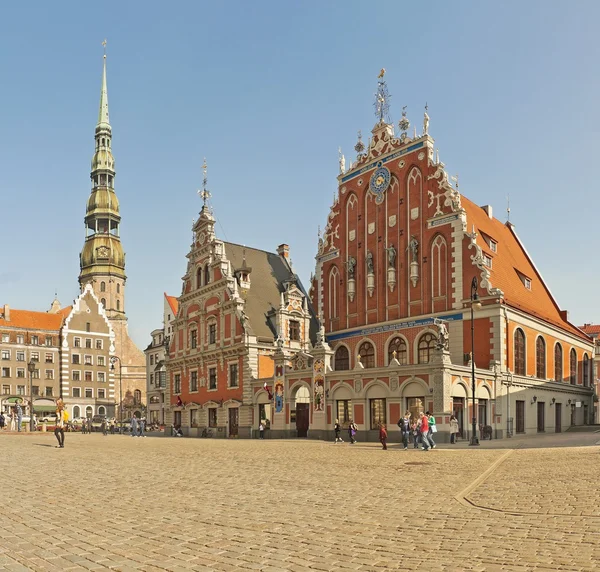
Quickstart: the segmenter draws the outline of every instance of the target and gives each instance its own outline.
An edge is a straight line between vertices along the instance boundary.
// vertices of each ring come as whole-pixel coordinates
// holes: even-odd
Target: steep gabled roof
[[[589,342],[589,338],[579,329],[562,317],[560,308],[551,293],[510,223],[505,224],[495,218],[490,218],[485,210],[462,195],[461,203],[467,214],[467,228],[470,233],[473,226],[478,234],[477,243],[485,254],[491,258],[490,281],[492,287],[502,289],[505,303],[559,327]],[[493,252],[487,239],[492,238],[497,244],[496,252]],[[525,277],[532,282],[529,290],[525,285]],[[472,263],[467,259],[466,264]]]
[[[0,315],[0,327],[8,327],[35,330],[58,331],[62,327],[64,320],[69,314],[72,309],[72,305],[60,310],[56,313],[52,313],[24,310],[10,309],[10,317],[7,321],[4,315]]]
[[[242,268],[245,253],[246,266],[253,268],[250,277],[251,285],[246,298],[245,312],[255,335],[262,338],[270,338],[275,337],[277,333],[269,317],[273,311],[279,308],[281,294],[285,289],[283,283],[290,278],[291,272],[289,266],[282,257],[277,254],[224,241],[226,258],[230,260],[233,270]]]
[[[178,312],[178,305],[179,307],[178,299],[174,296],[167,295],[165,291],[164,295],[173,313],[173,317],[176,317]]]
[[[583,332],[592,337],[597,337],[600,332],[600,325],[590,324],[583,324],[585,325],[579,327]]]

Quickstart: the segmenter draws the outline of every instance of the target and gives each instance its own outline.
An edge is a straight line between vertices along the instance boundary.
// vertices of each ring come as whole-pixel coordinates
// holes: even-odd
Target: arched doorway
[[[456,383],[452,389],[452,397],[453,403],[452,405],[453,413],[456,418],[458,423],[459,435],[460,438],[465,438],[464,425],[467,400],[467,393],[465,387],[460,383]]]
[[[86,416],[87,418],[91,418],[93,415],[93,407],[91,406],[87,406],[86,409]]]
[[[98,415],[106,415],[106,410],[104,406],[99,406],[97,411]]]
[[[81,415],[81,410],[79,406],[77,405],[73,407],[73,418],[79,418]]]
[[[299,387],[295,394],[294,400],[295,404],[295,417],[297,433],[297,437],[306,438],[308,433],[310,413],[310,393],[307,387],[303,385],[304,386]]]

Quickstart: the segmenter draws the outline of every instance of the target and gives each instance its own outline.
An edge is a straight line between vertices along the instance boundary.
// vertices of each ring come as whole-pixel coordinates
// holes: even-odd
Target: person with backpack
[[[57,439],[58,443],[57,448],[64,448],[64,432],[66,412],[63,407],[62,400],[56,402],[58,407],[56,413],[57,417],[56,422],[54,433]]]
[[[428,416],[421,411],[420,416],[421,425],[420,423],[420,433],[422,444],[422,449],[427,452],[430,448],[434,448],[435,444],[431,444],[428,437],[429,429]]]
[[[406,411],[405,416],[398,421],[398,425],[401,431],[404,450],[408,449],[409,436],[411,432],[410,412]]]
[[[358,428],[356,424],[351,420],[348,427],[348,435],[350,443],[350,444],[354,444],[356,441],[355,436],[357,432]]]

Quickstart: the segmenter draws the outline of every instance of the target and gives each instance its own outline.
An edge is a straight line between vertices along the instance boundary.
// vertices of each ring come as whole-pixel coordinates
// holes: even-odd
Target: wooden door
[[[537,432],[545,432],[545,402],[537,402]]]
[[[525,433],[525,401],[516,401],[516,433]]]
[[[239,410],[237,407],[229,408],[229,437],[237,437],[238,435],[239,414]]]
[[[456,418],[457,418],[460,438],[464,438],[464,398],[460,397],[453,397],[453,411]]]
[[[555,432],[558,433],[562,432],[562,410],[561,403],[555,403],[554,407],[555,411]]]
[[[310,403],[296,403],[296,419],[297,437],[301,437],[303,438],[307,437],[308,430],[309,426],[309,413]]]

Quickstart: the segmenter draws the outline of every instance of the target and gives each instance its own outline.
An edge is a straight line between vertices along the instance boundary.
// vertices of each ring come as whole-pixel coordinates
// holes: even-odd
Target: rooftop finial
[[[98,123],[97,127],[101,127],[110,129],[107,89],[106,72],[106,38],[102,43],[104,51],[103,60],[103,72],[100,103],[99,110]]]
[[[198,191],[198,193],[201,197],[203,201],[203,206],[206,207],[208,199],[211,197],[211,193],[207,190],[207,167],[206,158],[204,158],[202,167],[203,171],[203,187],[201,191]]]
[[[407,106],[403,106],[402,111],[402,115],[401,119],[398,124],[401,131],[401,140],[404,141],[407,137],[407,133],[406,133],[410,126],[410,123],[407,117]]]
[[[388,92],[386,81],[383,79],[385,74],[385,68],[382,68],[378,76],[378,86],[374,103],[375,111],[380,123],[384,123],[384,119],[389,122],[389,102],[390,96]]]
[[[424,118],[423,131],[423,135],[428,135],[429,119],[430,119],[427,112],[428,110],[428,106],[427,101],[425,105]]]
[[[365,146],[363,142],[362,141],[362,134],[360,129],[358,132],[358,140],[354,148],[358,155],[360,156],[363,152],[365,150]]]
[[[507,194],[507,222],[510,222],[510,196],[511,195]]]

